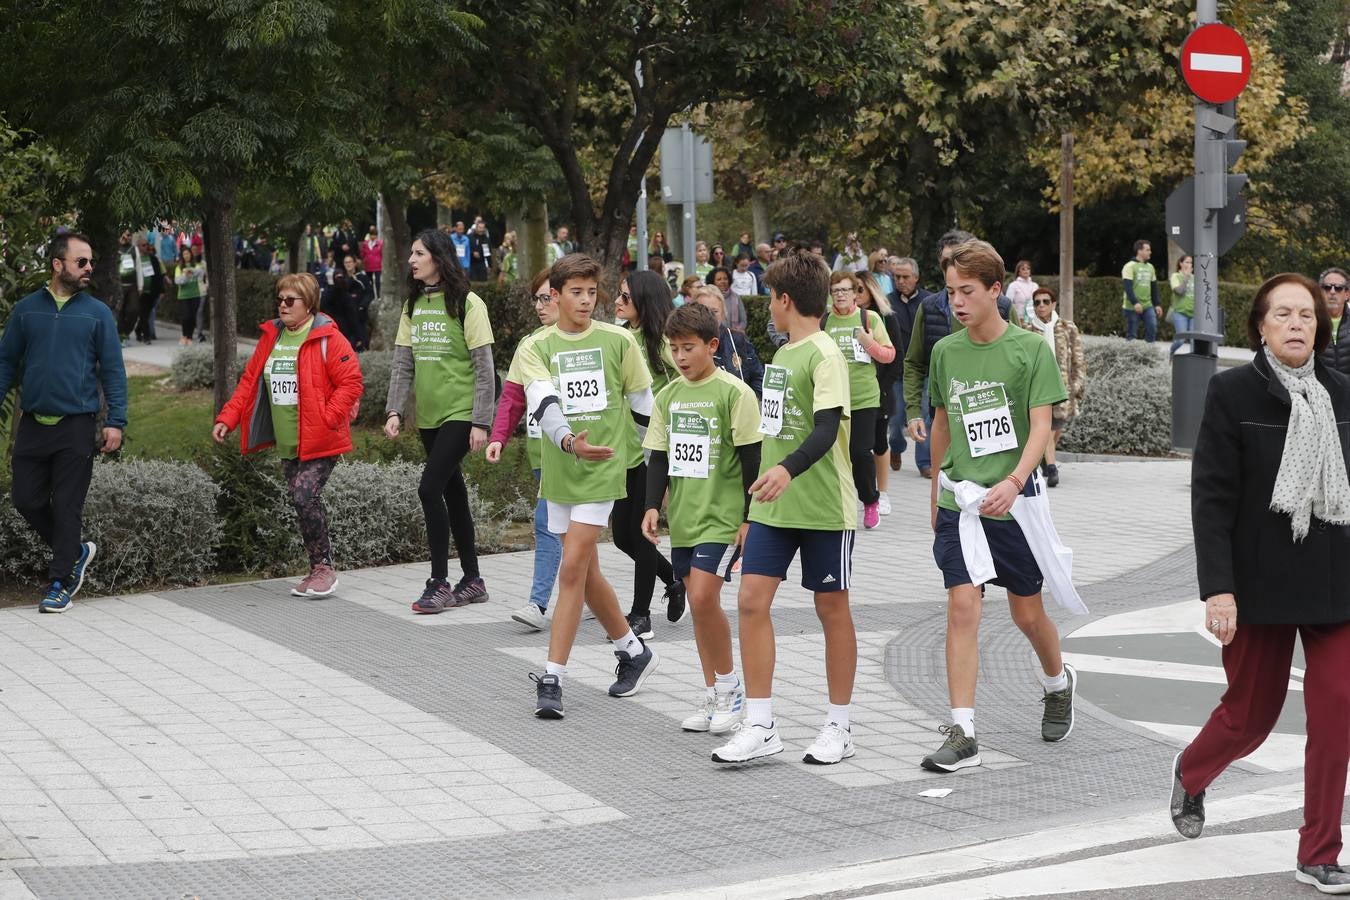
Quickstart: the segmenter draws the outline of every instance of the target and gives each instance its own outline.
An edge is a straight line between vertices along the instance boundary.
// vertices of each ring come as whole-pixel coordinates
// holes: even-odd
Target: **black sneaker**
[[[1068,681],[1068,686],[1063,690],[1043,693],[1042,701],[1044,706],[1041,728],[1043,740],[1047,742],[1058,742],[1064,740],[1072,730],[1074,722],[1073,702],[1076,689],[1076,670],[1066,662],[1062,667]]]
[[[1298,882],[1313,885],[1319,892],[1331,894],[1350,894],[1350,874],[1338,865],[1312,865],[1306,866],[1300,863],[1296,865],[1295,877]]]
[[[647,677],[657,670],[659,663],[659,658],[654,650],[644,644],[641,655],[633,656],[623,651],[615,651],[615,655],[618,660],[615,671],[616,679],[607,692],[613,697],[627,697],[636,694]]]
[[[686,599],[686,588],[682,581],[676,580],[666,587],[664,593],[667,603],[667,620],[672,623],[678,623],[686,617],[688,610]]]
[[[1059,486],[1059,471],[1057,465],[1044,465],[1043,472],[1047,487],[1051,488]]]
[[[535,717],[547,719],[562,719],[564,715],[562,703],[562,695],[560,679],[557,675],[546,674],[540,677],[530,672],[530,679],[536,683],[536,704]]]
[[[412,612],[420,614],[438,614],[455,605],[454,600],[454,590],[448,581],[442,578],[427,579],[425,589],[420,598],[411,605]]]
[[[448,605],[456,607],[473,604],[486,602],[489,598],[483,579],[479,577],[462,579],[452,592],[452,602]]]
[[[628,623],[635,636],[644,641],[651,640],[654,636],[650,615],[638,615],[629,613],[626,617]]]
[[[1174,759],[1172,785],[1170,801],[1170,814],[1175,827],[1182,836],[1191,839],[1198,838],[1202,833],[1205,821],[1204,799],[1205,795],[1204,790],[1194,796],[1187,794],[1182,784],[1180,762],[1182,754],[1180,751]]]

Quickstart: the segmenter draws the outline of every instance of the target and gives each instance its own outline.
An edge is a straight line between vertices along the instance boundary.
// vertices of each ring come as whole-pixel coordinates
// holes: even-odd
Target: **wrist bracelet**
[[[1005,480],[1011,481],[1020,493],[1024,488],[1026,484],[1013,473],[1010,473]]]
[[[397,417],[401,420],[402,416],[400,412],[394,411],[389,411],[386,416],[386,423],[390,418]]]

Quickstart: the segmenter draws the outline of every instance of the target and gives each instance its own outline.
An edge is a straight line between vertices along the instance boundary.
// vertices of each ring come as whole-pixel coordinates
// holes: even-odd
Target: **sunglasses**
[[[61,258],[66,262],[73,263],[76,268],[84,268],[92,264],[95,261],[89,257],[80,257],[75,259],[65,258]]]
[[[1321,289],[1329,293],[1338,293],[1345,292],[1350,289],[1350,285],[1343,283],[1336,284],[1326,283],[1321,283],[1320,285]]]
[[[627,291],[620,291],[618,294],[618,299],[623,302],[627,303],[631,302],[632,298],[631,294]]]
[[[1043,298],[1034,300],[1034,306],[1038,307],[1045,306],[1050,306],[1054,305],[1054,301],[1050,299]]]
[[[303,303],[303,298],[296,296],[279,296],[277,300],[278,305],[284,307],[288,308],[297,303]]]

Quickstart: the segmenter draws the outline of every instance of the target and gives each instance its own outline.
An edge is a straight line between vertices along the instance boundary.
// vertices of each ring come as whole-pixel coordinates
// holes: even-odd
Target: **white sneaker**
[[[710,724],[716,704],[716,700],[705,692],[701,697],[695,712],[683,720],[681,724],[682,730],[688,732],[708,732]]]
[[[543,610],[533,602],[528,602],[519,609],[511,614],[511,619],[533,630],[542,630],[548,626],[549,622]]]
[[[890,515],[892,511],[891,503],[886,492],[879,492],[879,513],[883,516]]]
[[[855,752],[851,737],[850,731],[830,721],[822,729],[815,741],[803,755],[803,762],[824,765],[835,764],[846,758],[854,756]]]
[[[744,691],[743,686],[738,686],[729,690],[717,692],[707,729],[710,733],[719,734],[730,731],[742,722],[744,713]]]
[[[728,743],[716,749],[711,756],[712,761],[720,763],[740,763],[782,752],[783,748],[775,723],[767,727],[758,725],[743,725],[734,731]]]

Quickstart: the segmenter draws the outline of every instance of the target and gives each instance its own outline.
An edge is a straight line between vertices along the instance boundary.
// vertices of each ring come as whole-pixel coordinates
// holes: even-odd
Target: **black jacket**
[[[897,344],[897,352],[902,361],[907,350],[910,338],[913,332],[915,316],[919,314],[919,306],[931,293],[920,286],[916,288],[915,296],[908,302],[904,301],[896,289],[887,296],[898,324],[901,339]]]
[[[1328,367],[1350,376],[1350,323],[1342,323],[1347,329],[1347,339],[1343,341],[1338,341],[1338,333],[1326,349],[1319,356],[1320,361]]]
[[[1350,526],[1331,525],[1314,518],[1304,541],[1294,543],[1289,515],[1270,511],[1269,504],[1283,451],[1290,412],[1289,394],[1271,373],[1263,353],[1258,352],[1253,363],[1217,374],[1211,380],[1192,465],[1192,518],[1201,598],[1227,592],[1235,594],[1239,624],[1324,624],[1350,621],[1350,590],[1346,589],[1350,549]],[[1317,364],[1316,375],[1329,392],[1335,413],[1343,456],[1350,467],[1350,377]]]
[[[721,324],[719,334],[719,346],[715,356],[715,364],[720,368],[738,377],[751,387],[757,397],[761,396],[764,367],[753,345],[744,334],[732,332],[727,326]]]
[[[894,409],[894,391],[897,381],[902,377],[904,356],[902,347],[905,337],[902,333],[898,313],[894,311],[890,314],[882,317],[887,332],[895,351],[895,356],[890,363],[873,362],[881,392],[881,401],[880,405],[881,415],[889,417]]]

